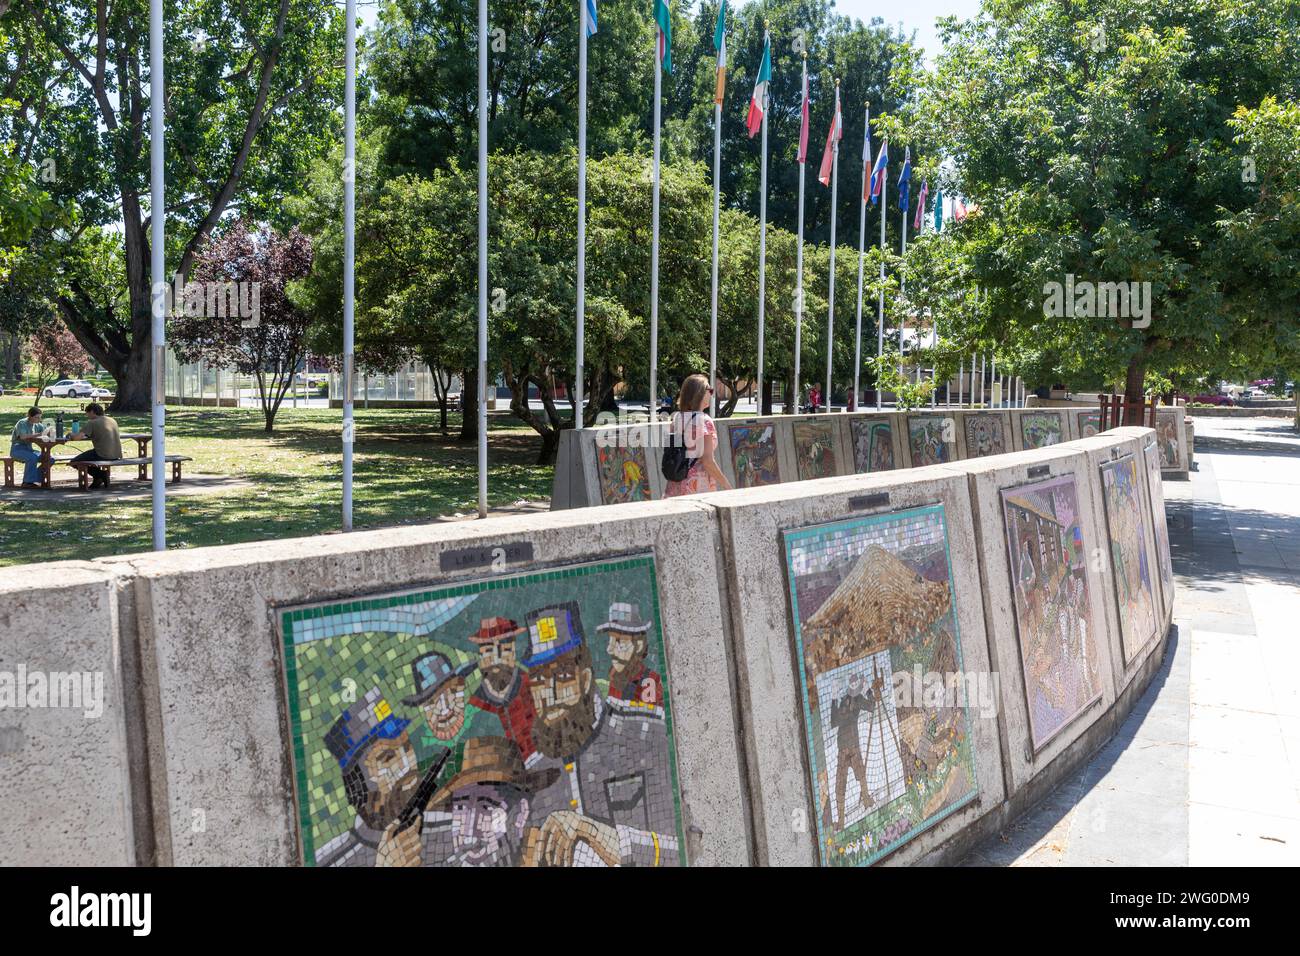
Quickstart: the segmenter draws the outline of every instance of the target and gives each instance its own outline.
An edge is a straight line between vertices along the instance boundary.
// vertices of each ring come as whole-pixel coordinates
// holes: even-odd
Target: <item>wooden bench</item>
[[[110,480],[111,468],[126,466],[139,468],[139,478],[146,478],[146,467],[154,460],[149,457],[134,457],[106,461],[96,460],[72,461],[68,459],[60,459],[59,463],[69,464],[78,471],[78,488],[85,491],[89,486],[91,477],[89,467],[104,468],[106,481]],[[191,456],[177,455],[165,455],[165,461],[172,465],[172,484],[182,481],[182,463],[192,461]]]

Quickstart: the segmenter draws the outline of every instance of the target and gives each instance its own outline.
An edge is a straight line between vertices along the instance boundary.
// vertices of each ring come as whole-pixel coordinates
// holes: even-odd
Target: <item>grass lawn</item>
[[[259,409],[168,407],[166,452],[192,456],[185,472],[239,477],[251,483],[250,487],[167,498],[167,533],[170,547],[190,547],[303,536],[340,530],[341,519],[341,411],[337,409],[294,409],[286,405],[277,417],[275,432],[266,435]],[[460,415],[449,415],[450,435],[441,435],[436,409],[358,409],[354,467],[354,526],[359,529],[417,523],[455,514],[473,514],[477,506],[476,446],[456,441]],[[0,565],[95,557],[149,550],[151,546],[151,500],[116,500],[88,493],[72,501],[54,501],[44,492],[34,491],[0,501]],[[489,505],[494,507],[550,499],[553,467],[535,465],[541,438],[508,413],[489,414]],[[30,404],[30,397],[0,396],[0,437],[8,454],[7,435]],[[60,408],[82,420],[79,400],[44,399],[41,404],[47,423]],[[149,432],[148,416],[116,416],[123,432]],[[75,475],[71,468],[55,466],[55,480]],[[135,454],[135,442],[124,442],[124,454]]]

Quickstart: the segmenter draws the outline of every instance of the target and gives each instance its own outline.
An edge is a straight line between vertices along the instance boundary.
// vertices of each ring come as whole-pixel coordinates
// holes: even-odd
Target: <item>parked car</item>
[[[45,388],[42,393],[45,398],[90,398],[94,396],[96,386],[91,382],[83,380],[77,380],[63,379]]]
[[[1217,393],[1204,393],[1193,396],[1188,400],[1188,404],[1212,405],[1221,406],[1230,406],[1234,404],[1233,400],[1229,396]]]
[[[113,397],[113,393],[108,389],[97,386],[93,389],[91,397],[97,399],[110,399]]]

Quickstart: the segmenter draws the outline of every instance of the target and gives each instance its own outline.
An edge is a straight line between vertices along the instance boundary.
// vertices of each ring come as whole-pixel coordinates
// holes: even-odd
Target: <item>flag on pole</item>
[[[899,179],[899,209],[905,213],[909,210],[911,169],[910,152],[910,145],[905,150],[905,156]]]
[[[807,159],[810,119],[810,104],[807,73],[805,64],[802,81],[801,123],[797,161],[801,164],[805,164]]]
[[[870,199],[869,190],[870,183],[869,170],[871,162],[871,151],[870,130],[869,107],[867,108],[864,132],[864,143],[862,161],[863,185],[863,201]]]
[[[939,190],[936,195],[935,209],[934,214],[934,226],[936,232],[941,232],[943,227],[944,215],[944,199],[942,190]]]
[[[671,15],[666,0],[655,0],[654,7],[654,17],[658,25],[659,31],[658,42],[660,63],[664,72],[671,74],[672,70],[671,57]],[[588,4],[593,4],[595,0],[588,0]]]
[[[842,138],[843,128],[839,91],[837,85],[833,119],[827,137],[824,154],[819,173],[819,180],[825,187],[830,185],[834,157],[835,147]]]
[[[882,143],[871,176],[870,185],[870,196],[872,203],[876,202],[881,194],[888,165],[888,142],[887,137]]]
[[[914,220],[914,228],[918,235],[922,232],[926,205],[928,197],[928,180],[924,180],[918,198],[918,203]]]
[[[715,97],[715,105],[722,105],[725,91],[726,76],[725,74],[726,64],[725,26],[726,8],[726,0],[722,0],[720,5],[715,29],[714,40],[717,62]]]
[[[585,26],[586,34],[589,38],[597,32],[597,5],[596,0],[585,0],[586,12],[586,21]]]
[[[752,138],[758,132],[761,127],[766,106],[766,94],[771,75],[770,39],[765,33],[762,59],[756,79],[754,90],[751,98],[747,120],[748,135]]]

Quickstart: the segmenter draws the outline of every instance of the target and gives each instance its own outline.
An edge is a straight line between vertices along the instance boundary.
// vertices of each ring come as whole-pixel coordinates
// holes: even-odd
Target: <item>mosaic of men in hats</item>
[[[342,774],[345,793],[357,815],[351,829],[318,849],[315,856],[318,866],[356,866],[415,865],[436,855],[430,846],[429,836],[419,824],[403,827],[398,817],[414,798],[421,782],[415,751],[407,731],[411,721],[397,716],[377,686],[348,707],[327,732],[325,741]]]
[[[498,736],[479,736],[467,740],[461,770],[433,795],[428,809],[448,817],[451,849],[442,865],[484,867],[517,866],[525,863],[525,844],[535,845],[537,830],[529,828],[532,794],[552,783],[558,774],[554,769],[534,772],[525,769],[517,745],[511,740]]]
[[[415,693],[402,699],[402,704],[408,707],[418,707],[424,716],[425,726],[411,735],[422,771],[447,748],[454,751],[445,772],[450,775],[460,770],[460,746],[472,731],[483,732],[482,722],[472,719],[481,712],[477,708],[466,704],[466,678],[474,671],[476,664],[471,660],[455,668],[446,654],[432,650],[414,659],[410,664]]]
[[[529,690],[529,674],[517,663],[516,640],[526,630],[508,617],[482,618],[478,631],[467,638],[479,649],[478,667],[483,678],[469,703],[499,717],[504,735],[518,745],[525,764],[531,766],[539,759],[533,739],[534,703]]]
[[[648,633],[652,625],[641,618],[638,604],[615,602],[609,607],[609,620],[598,626],[597,631],[608,635],[607,651],[611,661],[607,694],[612,698],[650,707],[662,707],[664,700],[660,674],[646,666],[648,643]]]
[[[535,794],[532,819],[541,821],[539,835],[540,859],[552,865],[679,865],[679,839],[666,723],[661,714],[603,697],[595,683],[591,653],[583,634],[578,603],[568,602],[533,610],[526,618],[530,637],[529,684],[536,711],[533,735],[542,758],[536,769],[560,771],[555,781]]]

